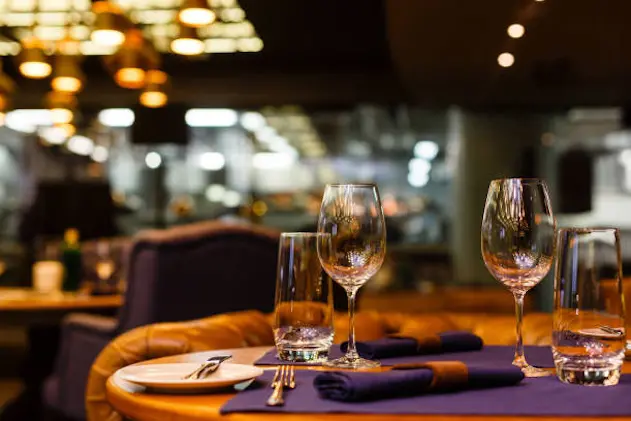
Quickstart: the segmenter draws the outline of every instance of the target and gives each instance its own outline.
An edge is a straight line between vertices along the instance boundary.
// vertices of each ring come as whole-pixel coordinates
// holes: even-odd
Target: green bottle
[[[77,291],[80,286],[82,278],[82,260],[81,251],[79,243],[79,234],[77,230],[73,228],[69,228],[64,235],[64,239],[61,250],[61,261],[64,268],[63,291]]]

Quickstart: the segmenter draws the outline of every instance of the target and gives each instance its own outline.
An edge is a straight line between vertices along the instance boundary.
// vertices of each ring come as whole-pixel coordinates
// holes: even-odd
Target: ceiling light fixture
[[[162,89],[159,85],[149,85],[141,94],[139,98],[140,103],[144,106],[150,108],[158,108],[162,107],[167,104],[168,99],[167,95]]]
[[[107,46],[120,46],[125,40],[125,31],[130,28],[130,23],[119,8],[107,0],[102,0],[93,3],[92,10],[95,15],[94,25],[91,34],[91,40],[96,43]]]
[[[145,40],[141,31],[136,28],[127,32],[125,41],[114,55],[108,60],[108,64],[115,69],[114,74],[114,79],[119,86],[129,89],[137,89],[145,87],[146,69],[158,66],[159,57],[150,44]]]
[[[205,44],[198,36],[196,28],[187,26],[180,24],[180,31],[178,37],[171,42],[171,48],[172,52],[182,55],[198,55],[203,53],[205,49]]]
[[[165,88],[168,80],[168,76],[164,71],[154,69],[146,72],[146,87],[139,97],[139,101],[143,106],[151,108],[158,108],[166,105],[168,98]]]
[[[238,115],[236,111],[232,109],[193,108],[188,110],[185,115],[185,120],[189,127],[231,127],[238,123]]]
[[[51,81],[51,86],[53,90],[61,92],[71,93],[73,94],[78,92],[82,89],[84,76],[80,68],[77,63],[76,58],[71,56],[61,55],[56,57],[55,62],[55,67],[53,77]]]
[[[523,37],[525,33],[525,28],[523,25],[519,24],[512,24],[507,28],[507,32],[510,37],[516,39]]]
[[[20,73],[27,78],[38,79],[42,79],[48,77],[51,73],[52,69],[50,64],[48,62],[43,50],[43,46],[40,40],[34,37],[31,37],[23,42],[22,49],[19,59],[20,60],[19,69]]]
[[[209,25],[214,22],[216,18],[216,14],[210,9],[206,0],[184,0],[179,13],[178,16],[179,21],[191,27],[200,27]]]
[[[506,68],[510,67],[514,64],[515,60],[513,54],[506,52],[499,55],[497,60],[499,65],[502,67]]]
[[[111,108],[109,109],[105,109],[99,112],[98,117],[99,122],[104,126],[113,127],[130,127],[134,123],[135,119],[135,115],[132,109],[124,108]]]
[[[72,95],[64,92],[52,91],[47,94],[45,99],[47,106],[50,110],[50,114],[53,124],[61,124],[70,123],[74,118],[74,114],[72,110],[76,108],[77,104],[76,98]]]

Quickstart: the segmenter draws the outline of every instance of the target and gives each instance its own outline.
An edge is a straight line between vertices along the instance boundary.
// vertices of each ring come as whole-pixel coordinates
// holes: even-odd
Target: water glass
[[[326,241],[331,238],[325,234],[309,233],[281,233],[276,289],[274,327],[275,342],[279,358],[284,361],[303,362],[320,362],[326,360],[333,340],[333,295],[331,278],[323,271],[318,257],[317,248],[318,241]]]
[[[625,352],[626,335],[624,318],[625,312],[622,285],[621,254],[619,240],[619,231],[615,229],[581,229],[570,228],[560,229],[557,235],[557,256],[554,287],[553,340],[553,353],[557,374],[560,380],[567,383],[590,385],[614,385],[618,383]]]

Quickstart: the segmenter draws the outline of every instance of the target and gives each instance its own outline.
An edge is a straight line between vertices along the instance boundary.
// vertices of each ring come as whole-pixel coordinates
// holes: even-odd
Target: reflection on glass
[[[366,368],[379,366],[379,362],[367,360],[360,358],[355,348],[354,327],[354,309],[356,292],[362,286],[379,270],[385,257],[386,235],[384,216],[378,191],[376,185],[327,185],[322,202],[318,225],[318,232],[330,235],[330,242],[318,243],[318,253],[323,269],[346,290],[349,302],[349,341],[346,355],[340,359],[329,361],[326,365],[343,368]]]
[[[529,290],[540,282],[550,269],[553,257],[555,221],[550,203],[547,186],[542,180],[517,178],[496,180],[490,183],[484,211],[481,233],[481,241],[482,257],[489,272],[513,293],[516,305],[516,331],[517,341],[513,364],[521,368],[528,377],[549,376],[549,372],[530,366],[524,357],[522,334],[523,303],[525,295]]]
[[[622,287],[621,254],[619,240],[619,233],[617,229],[560,229],[557,238],[557,258],[555,276],[553,327],[553,354],[559,379],[568,383],[594,385],[614,385],[618,383],[625,350],[625,311]]]

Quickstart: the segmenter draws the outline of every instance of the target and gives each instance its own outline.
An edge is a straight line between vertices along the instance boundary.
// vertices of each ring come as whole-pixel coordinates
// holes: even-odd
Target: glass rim
[[[283,237],[315,237],[320,235],[323,233],[313,232],[282,232],[281,235]]]
[[[558,228],[558,232],[569,233],[581,234],[600,233],[619,233],[621,229],[614,227],[562,227]]]
[[[331,184],[327,184],[326,187],[341,187],[345,186],[362,187],[372,187],[376,188],[377,187],[377,183],[335,183]]]
[[[491,180],[490,184],[504,182],[504,181],[521,180],[522,182],[531,183],[541,183],[546,184],[545,180],[543,178],[529,177],[506,177],[504,178],[499,178]]]

